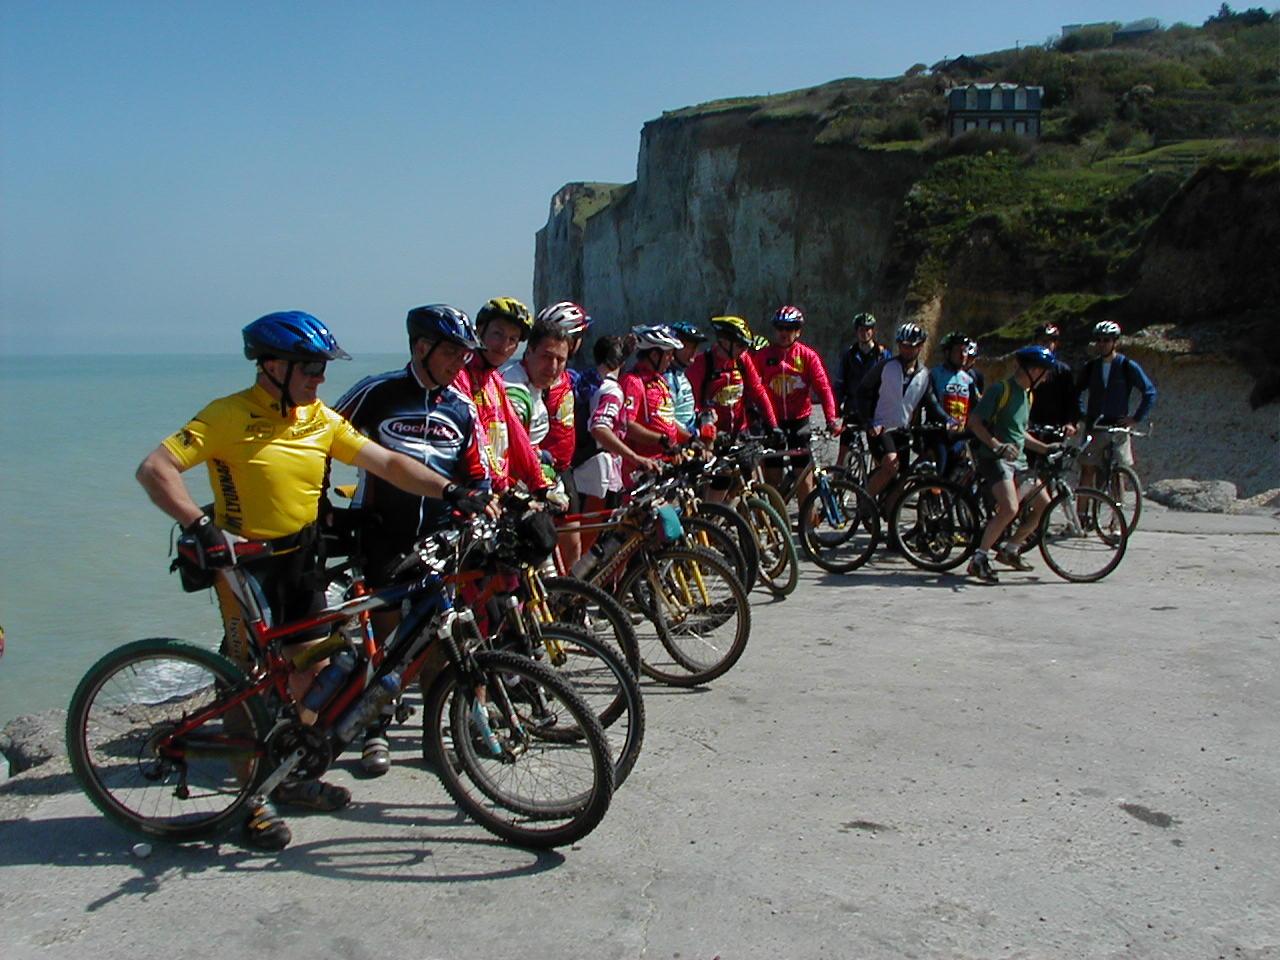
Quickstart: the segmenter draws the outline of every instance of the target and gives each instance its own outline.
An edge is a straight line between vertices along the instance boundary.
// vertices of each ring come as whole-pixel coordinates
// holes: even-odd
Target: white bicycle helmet
[[[1112,321],[1100,321],[1095,326],[1093,330],[1093,339],[1096,340],[1103,338],[1119,338],[1121,334],[1121,329],[1119,325]]]
[[[587,330],[591,323],[591,319],[579,304],[569,301],[561,301],[546,307],[537,314],[537,321],[544,321],[553,323],[570,336],[580,334]]]
[[[637,340],[636,351],[651,349],[672,350],[681,349],[682,343],[673,330],[665,324],[645,325],[634,327],[632,331]]]

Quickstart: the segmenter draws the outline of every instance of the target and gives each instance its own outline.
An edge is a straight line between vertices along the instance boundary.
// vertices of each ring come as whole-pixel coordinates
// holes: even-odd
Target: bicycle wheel
[[[548,848],[574,843],[599,825],[610,803],[614,783],[612,762],[603,729],[582,697],[549,667],[512,652],[482,651],[473,654],[474,668],[466,677],[452,665],[436,679],[424,699],[424,753],[459,807],[486,830],[510,842],[531,848]],[[475,717],[481,710],[500,753],[496,755],[487,748]],[[555,728],[574,734],[560,739],[539,735],[539,731]]]
[[[609,593],[592,583],[569,577],[543,577],[540,582],[555,622],[587,629],[599,640],[613,643],[621,653],[633,675],[638,675],[640,668],[639,646],[635,631],[625,610]]]
[[[1093,582],[1101,579],[1113,571],[1124,557],[1129,533],[1121,507],[1099,490],[1078,487],[1074,492],[1063,492],[1053,499],[1043,515],[1039,528],[1039,549],[1047,565],[1058,575],[1071,582]]]
[[[757,582],[760,560],[759,545],[746,520],[725,503],[718,502],[700,501],[697,510],[697,516],[715,522],[732,535],[742,553],[745,564],[745,569],[740,580],[748,590]]]
[[[1120,507],[1125,518],[1130,535],[1136,529],[1141,514],[1143,495],[1140,481],[1133,469],[1127,465],[1118,463],[1111,466],[1106,492]]]
[[[270,723],[260,699],[254,696],[229,709],[220,706],[231,694],[247,687],[247,678],[231,661],[211,651],[174,640],[152,638],[125,645],[99,660],[80,681],[69,706],[66,728],[68,752],[73,772],[89,799],[112,821],[135,832],[176,841],[209,837],[227,825],[252,794],[264,774],[261,745]],[[189,718],[200,720],[190,730],[183,729]]]
[[[978,509],[975,503],[967,502],[969,496],[962,488],[948,481],[926,476],[907,481],[890,513],[889,526],[891,543],[908,561],[919,568],[935,572],[944,572],[958,567],[972,556],[980,540],[982,529],[977,523]]]
[[[752,487],[752,491],[755,496],[766,501],[774,510],[780,519],[787,521],[789,517],[788,501],[777,488],[766,482],[757,482]]]
[[[842,469],[848,479],[860,486],[865,487],[869,473],[868,465],[869,453],[864,438],[856,441],[851,445],[848,460]]]
[[[807,555],[822,569],[836,573],[847,573],[865,564],[875,550],[880,538],[879,514],[874,501],[862,487],[841,476],[829,476],[821,479],[802,504],[800,514],[801,544]]]
[[[627,606],[643,618],[644,623],[637,631],[641,641],[642,673],[654,679],[676,686],[693,686],[707,683],[728,671],[742,655],[750,634],[751,618],[747,594],[729,566],[717,556],[705,550],[671,546],[647,557],[628,571],[618,589]]]
[[[750,496],[739,501],[738,509],[756,533],[760,551],[759,579],[776,596],[784,597],[793,592],[798,584],[798,560],[795,544],[786,521],[765,498]]]
[[[688,517],[681,520],[685,532],[688,546],[707,549],[716,554],[729,563],[740,583],[746,584],[746,561],[734,537],[717,524],[709,520],[697,517]]]
[[[611,645],[600,641],[583,629],[560,624],[539,627],[543,661],[553,667],[559,677],[568,681],[596,715],[605,733],[614,762],[614,789],[622,785],[638,758],[643,741],[645,728],[645,710],[637,679]],[[554,737],[557,732],[553,729],[538,734]],[[570,730],[566,736],[578,736],[577,730]]]

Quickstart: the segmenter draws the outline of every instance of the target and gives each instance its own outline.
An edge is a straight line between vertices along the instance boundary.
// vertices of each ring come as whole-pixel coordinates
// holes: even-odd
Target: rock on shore
[[[34,714],[21,716],[9,722],[0,733],[0,753],[8,759],[10,775],[15,775],[43,764],[66,753],[64,733],[67,713],[61,709],[51,709]]]

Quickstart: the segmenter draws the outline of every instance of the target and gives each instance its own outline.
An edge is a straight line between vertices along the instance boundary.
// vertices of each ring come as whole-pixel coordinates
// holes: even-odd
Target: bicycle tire
[[[739,501],[739,509],[756,532],[761,556],[759,579],[775,596],[785,597],[793,593],[798,584],[798,557],[794,540],[791,535],[787,522],[765,498],[749,496]]]
[[[1129,535],[1122,508],[1100,490],[1089,488],[1078,488],[1074,491],[1065,491],[1057,495],[1046,509],[1039,526],[1039,550],[1049,568],[1057,575],[1071,582],[1095,582],[1109,575],[1123,559]]]
[[[766,500],[782,520],[787,520],[789,516],[788,498],[784,497],[778,489],[769,483],[761,481],[752,484],[751,495]]]
[[[870,559],[880,541],[880,518],[874,500],[863,487],[842,476],[832,475],[826,481],[841,514],[835,524],[831,523],[821,499],[823,492],[819,485],[806,498],[800,509],[801,545],[808,557],[821,568],[831,573],[848,573],[862,566]]]
[[[602,642],[584,629],[561,624],[540,626],[543,662],[551,666],[561,678],[569,681],[597,717],[606,736],[614,764],[614,790],[620,787],[634,767],[643,743],[645,730],[645,707],[636,676],[609,643]],[[578,736],[577,731],[569,731],[567,735]]]
[[[723,675],[741,658],[750,635],[751,615],[746,591],[729,566],[717,556],[699,548],[669,547],[648,556],[652,563],[637,564],[627,572],[618,588],[627,606],[643,618],[646,630],[641,636],[642,674],[665,684],[683,687],[701,686]],[[700,578],[715,585],[706,587],[708,595],[715,594],[711,605],[702,604],[700,616],[688,595],[687,584]],[[662,595],[667,596],[666,579],[671,576],[673,592],[686,596],[658,601],[658,577],[662,578]],[[697,577],[693,576],[691,565],[696,565]]]
[[[553,669],[514,652],[480,651],[473,654],[474,670],[468,670],[469,680],[453,664],[442,672],[424,698],[424,751],[450,796],[469,817],[490,833],[516,845],[544,850],[573,843],[590,833],[602,820],[612,800],[614,770],[605,735],[589,706]],[[469,719],[478,684],[484,686],[491,701],[504,695],[517,710],[516,724],[505,714],[493,731],[505,748],[502,758],[491,756],[476,740]],[[562,742],[528,734],[537,725],[535,709],[545,716],[548,708],[537,706],[538,700],[549,700],[555,721],[577,728],[578,735]],[[544,789],[549,796],[532,795]]]
[[[612,639],[633,675],[638,675],[640,670],[639,645],[635,631],[625,610],[612,595],[593,583],[570,577],[542,577],[541,585],[555,622],[590,629],[598,639]]]
[[[687,545],[709,550],[723,558],[733,569],[740,583],[745,585],[746,567],[745,559],[734,537],[713,521],[697,517],[687,517],[681,519],[686,535]]]
[[[1141,483],[1135,471],[1126,464],[1117,463],[1112,465],[1105,489],[1106,494],[1120,505],[1130,536],[1138,526],[1142,510],[1143,498]]]
[[[910,479],[904,484],[890,513],[889,530],[891,543],[913,566],[932,572],[945,572],[960,566],[972,556],[979,543],[983,528],[976,523],[978,508],[964,489],[955,483],[941,479],[922,476]]]
[[[745,564],[744,576],[740,578],[743,585],[749,589],[757,582],[760,560],[759,545],[748,523],[728,504],[703,500],[698,503],[697,516],[716,522],[724,529],[732,534],[742,553]]]
[[[235,818],[264,776],[262,743],[271,724],[260,698],[253,696],[224,714],[217,714],[176,743],[166,744],[162,737],[187,716],[247,687],[249,682],[237,665],[213,651],[172,639],[151,638],[127,644],[102,657],[82,678],[72,696],[65,725],[70,766],[85,794],[108,819],[136,833],[178,842],[215,836]]]

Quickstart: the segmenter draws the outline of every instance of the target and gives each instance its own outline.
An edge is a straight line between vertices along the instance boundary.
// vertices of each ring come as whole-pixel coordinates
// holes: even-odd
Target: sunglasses
[[[298,364],[298,368],[305,377],[319,377],[325,374],[327,366],[327,361],[311,361]]]

